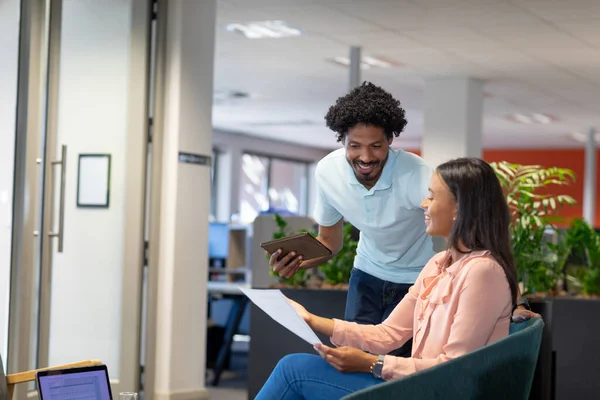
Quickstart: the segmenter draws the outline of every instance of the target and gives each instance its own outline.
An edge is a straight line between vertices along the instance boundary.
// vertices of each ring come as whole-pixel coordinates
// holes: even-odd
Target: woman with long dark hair
[[[508,335],[512,309],[518,294],[516,271],[510,245],[509,230],[510,217],[502,188],[492,168],[485,161],[475,158],[460,158],[440,165],[431,179],[428,196],[423,202],[427,235],[446,237],[448,249],[436,255],[429,261],[408,293],[385,321],[377,325],[364,325],[316,316],[297,303],[289,300],[311,328],[329,336],[336,347],[317,345],[314,349],[321,355],[295,354],[283,357],[258,395],[256,399],[323,399],[332,400],[387,380],[402,377],[468,353]],[[412,356],[406,359],[387,354],[413,338]]]

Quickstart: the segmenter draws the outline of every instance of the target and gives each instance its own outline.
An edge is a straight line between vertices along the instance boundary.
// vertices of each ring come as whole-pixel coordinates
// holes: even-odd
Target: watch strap
[[[522,306],[526,308],[527,310],[531,311],[531,307],[530,307],[529,303],[526,298],[522,297],[521,297],[519,298],[518,298],[511,312],[511,316],[513,314],[517,307]]]

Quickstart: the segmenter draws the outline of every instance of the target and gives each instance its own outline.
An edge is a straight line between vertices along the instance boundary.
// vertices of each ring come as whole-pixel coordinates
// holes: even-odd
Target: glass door
[[[0,356],[6,369],[8,359],[8,336],[11,260],[14,165],[15,137],[16,128],[15,123],[16,117],[19,41],[20,0],[5,0],[0,2],[0,57],[1,61],[0,66],[0,103],[0,152]]]
[[[13,373],[38,368],[40,276],[42,250],[41,245],[44,175],[44,161],[47,70],[49,13],[49,0],[20,1],[20,21],[19,26],[17,84],[15,131],[13,205],[11,237],[10,280],[7,371]],[[13,398],[24,399],[30,386],[19,385]]]
[[[140,0],[98,1],[94,0],[46,0],[47,16],[47,42],[46,71],[43,98],[42,128],[40,152],[26,152],[24,164],[38,164],[41,177],[36,182],[24,175],[25,186],[34,188],[33,198],[39,198],[40,219],[33,232],[23,229],[23,245],[35,249],[34,258],[39,261],[23,265],[35,300],[19,309],[19,319],[26,308],[30,320],[38,322],[21,326],[18,332],[32,338],[27,349],[28,357],[37,361],[32,367],[42,367],[92,359],[100,360],[107,365],[114,393],[139,390],[140,363],[139,352],[142,268],[144,261],[144,225],[146,152],[148,121],[147,114],[150,1]],[[30,245],[39,240],[39,246]]]

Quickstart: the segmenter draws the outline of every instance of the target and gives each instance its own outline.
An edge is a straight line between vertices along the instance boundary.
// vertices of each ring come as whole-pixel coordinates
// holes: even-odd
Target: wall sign
[[[198,165],[211,166],[211,156],[196,154],[191,153],[179,152],[179,163],[187,163],[194,164]]]
[[[77,207],[108,208],[110,199],[110,184],[111,154],[80,154],[78,162],[77,204]]]

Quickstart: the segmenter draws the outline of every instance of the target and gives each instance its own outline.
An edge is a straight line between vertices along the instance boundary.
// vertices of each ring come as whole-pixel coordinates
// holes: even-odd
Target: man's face
[[[388,151],[393,139],[386,136],[383,128],[361,124],[359,124],[349,129],[343,142],[346,152],[346,157],[354,172],[358,181],[368,189],[373,187],[381,175],[384,166],[388,156]]]

